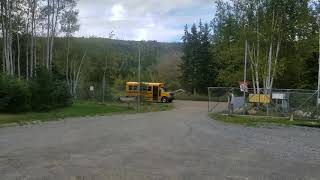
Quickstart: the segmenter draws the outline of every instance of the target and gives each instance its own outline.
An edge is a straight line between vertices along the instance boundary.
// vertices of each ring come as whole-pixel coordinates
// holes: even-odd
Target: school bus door
[[[153,100],[158,102],[158,97],[159,87],[157,86],[153,86]]]

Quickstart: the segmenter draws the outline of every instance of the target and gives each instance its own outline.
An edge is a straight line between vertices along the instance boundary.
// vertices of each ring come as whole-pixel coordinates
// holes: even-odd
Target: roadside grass
[[[125,104],[116,103],[104,104],[100,104],[96,102],[79,101],[73,104],[72,106],[58,109],[47,112],[30,112],[18,114],[0,114],[0,125],[12,124],[23,125],[31,123],[51,121],[56,121],[67,118],[72,117],[80,117],[99,116],[115,114],[128,113],[134,113],[137,111],[133,107],[129,107]],[[152,111],[163,111],[172,109],[174,105],[168,104],[153,104],[154,109],[153,107]],[[151,105],[141,105],[141,112],[146,112],[150,112],[147,107]],[[143,109],[147,109],[146,111]]]
[[[262,117],[242,116],[238,116],[234,115],[228,116],[230,115],[214,114],[210,114],[210,117],[215,120],[227,123],[243,125],[248,126],[252,126],[257,127],[267,125],[289,126],[302,126],[307,127],[320,128],[320,121],[312,120],[296,120],[290,121],[289,119],[281,118],[274,118]]]

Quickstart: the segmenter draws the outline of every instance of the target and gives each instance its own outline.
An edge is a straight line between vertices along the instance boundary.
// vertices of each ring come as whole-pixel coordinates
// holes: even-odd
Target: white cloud
[[[112,15],[110,18],[111,21],[118,21],[125,20],[126,18],[126,11],[122,5],[120,4],[117,4],[113,5],[111,9]]]
[[[136,38],[135,36],[134,40],[139,40],[137,41],[144,40],[148,40],[149,33],[148,35],[149,31],[150,30],[143,28],[139,29],[137,29],[135,33]]]
[[[208,22],[213,16],[214,12],[213,8],[213,4],[211,0],[79,0],[78,6],[80,13],[80,22],[81,26],[80,31],[75,35],[80,36],[92,36],[107,37],[108,33],[114,31],[118,39],[135,40],[146,40],[169,41],[179,41],[183,32],[184,25],[193,23],[201,19]]]

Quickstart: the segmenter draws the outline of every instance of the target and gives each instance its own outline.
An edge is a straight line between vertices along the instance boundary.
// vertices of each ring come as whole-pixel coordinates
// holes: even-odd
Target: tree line
[[[303,88],[316,89],[317,85],[318,44],[318,39],[319,27],[317,24],[317,20],[319,12],[319,2],[314,0],[285,0],[281,1],[275,0],[254,0],[250,1],[234,0],[229,1],[217,0],[215,3],[216,13],[209,25],[209,56],[205,53],[199,53],[200,33],[196,33],[196,26],[192,25],[191,33],[187,32],[183,37],[184,45],[184,53],[183,62],[181,68],[181,82],[188,87],[196,87],[196,89],[204,89],[209,86],[238,86],[239,82],[244,80],[244,63],[246,58],[248,63],[248,71],[247,78],[250,87],[254,88],[256,94],[263,89],[280,88]],[[200,81],[204,80],[203,76],[209,71],[214,78],[201,85]],[[202,68],[201,64],[206,61],[208,70],[195,70]],[[198,28],[201,33],[201,26]],[[188,39],[187,36],[194,37]]]
[[[76,8],[77,2],[74,0],[4,0],[0,2],[1,8],[1,27],[3,44],[2,42],[2,65],[4,74],[14,75],[18,77],[28,79],[33,77],[35,70],[38,65],[44,66],[48,71],[52,71],[55,40],[55,38],[59,33],[68,37],[72,36],[72,34],[80,28],[77,21],[78,11]]]
[[[111,100],[123,95],[125,81],[137,81],[138,49],[141,48],[142,76],[142,81],[154,81],[169,82],[174,88],[178,87],[175,65],[171,67],[173,61],[177,64],[180,54],[180,43],[160,43],[153,41],[145,41],[141,42],[113,40],[114,33],[108,38],[77,38],[72,35],[81,28],[78,19],[77,0],[2,0],[0,4],[1,41],[0,45],[2,70],[0,74],[1,78],[0,85],[0,112],[17,112],[31,110],[46,110],[67,105],[74,99],[94,99],[102,101],[102,99]],[[90,85],[95,87],[94,93],[89,91]]]
[[[1,42],[0,47],[2,51],[1,62],[2,68],[0,90],[0,110],[3,112],[15,112],[31,110],[46,110],[70,104],[71,94],[71,89],[75,89],[61,75],[61,71],[55,68],[55,41],[58,35],[66,37],[66,41],[70,36],[79,29],[77,4],[77,0],[2,0],[0,3]],[[70,69],[76,72],[77,76],[76,80],[78,79],[81,68],[78,68],[78,63],[74,63],[71,69],[68,64],[64,65],[63,69]],[[72,69],[77,66],[77,70]],[[67,54],[65,58],[69,59]]]

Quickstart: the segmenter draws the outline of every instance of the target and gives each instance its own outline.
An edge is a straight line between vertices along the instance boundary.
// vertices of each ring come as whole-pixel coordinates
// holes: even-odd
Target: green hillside
[[[70,60],[77,64],[79,63],[85,51],[88,51],[83,62],[83,68],[81,72],[80,91],[80,98],[86,98],[90,97],[89,90],[89,86],[95,86],[95,93],[93,96],[99,99],[101,95],[103,75],[106,75],[107,88],[105,93],[111,98],[120,96],[126,81],[138,81],[138,62],[139,46],[141,50],[141,73],[142,81],[159,81],[168,83],[170,89],[178,88],[178,65],[180,58],[182,55],[181,48],[181,44],[177,43],[162,43],[154,41],[144,41],[140,42],[134,41],[129,41],[115,40],[100,38],[72,38],[70,41],[70,52],[69,56]],[[56,38],[54,62],[56,70],[60,73],[64,74],[66,64],[67,44],[65,38]],[[38,41],[46,41],[44,39]]]

